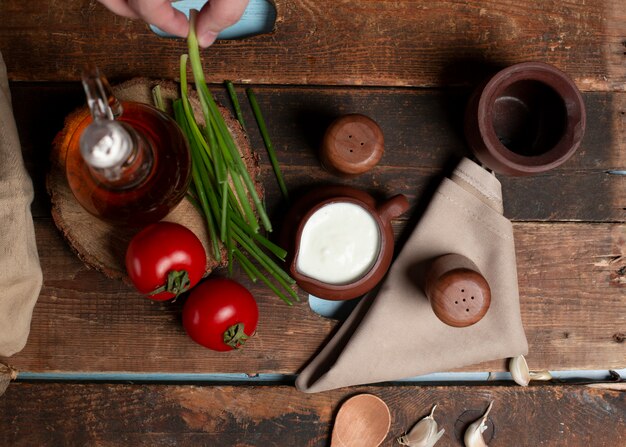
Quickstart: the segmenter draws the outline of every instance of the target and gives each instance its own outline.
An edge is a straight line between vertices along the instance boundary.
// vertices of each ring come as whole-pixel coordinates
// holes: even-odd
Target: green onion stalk
[[[223,246],[226,250],[230,273],[236,260],[253,282],[260,280],[287,304],[293,304],[291,299],[300,300],[293,288],[295,282],[278,263],[285,260],[286,251],[261,234],[261,229],[272,232],[271,223],[239,150],[208,87],[203,73],[195,27],[196,11],[191,11],[188,44],[189,55],[182,55],[180,69],[181,98],[176,100],[173,105],[175,118],[189,142],[192,161],[192,183],[187,197],[205,217],[215,259],[221,262]],[[205,126],[198,125],[190,103],[187,76],[188,60],[191,64],[195,87],[199,97]]]

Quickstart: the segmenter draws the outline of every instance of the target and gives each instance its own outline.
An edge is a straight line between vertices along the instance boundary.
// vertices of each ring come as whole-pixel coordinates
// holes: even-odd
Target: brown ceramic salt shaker
[[[338,118],[329,126],[324,136],[320,153],[322,165],[329,171],[342,176],[352,176],[361,174],[373,168],[380,160],[384,151],[384,139],[382,131],[376,122],[364,115],[358,114],[349,114]]]
[[[431,264],[426,274],[425,287],[425,294],[429,298],[433,311],[442,322],[452,327],[466,327],[474,324],[481,320],[490,308],[491,294],[489,285],[475,264],[467,257],[457,254],[448,254],[436,258]]]

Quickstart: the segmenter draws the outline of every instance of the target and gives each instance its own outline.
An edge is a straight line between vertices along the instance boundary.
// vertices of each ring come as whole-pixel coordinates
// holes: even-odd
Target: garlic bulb
[[[489,405],[483,416],[472,423],[466,430],[464,436],[464,442],[466,447],[487,447],[482,434],[487,429],[486,420],[491,409],[493,404],[493,400]]]
[[[433,416],[434,411],[438,405],[434,405],[429,416],[422,419],[413,427],[409,433],[402,436],[397,439],[398,443],[405,446],[414,447],[433,447],[443,435],[445,431],[444,428],[438,432],[438,425]]]
[[[521,386],[527,386],[531,380],[551,380],[552,377],[549,371],[529,371],[528,365],[523,355],[521,355],[510,359],[509,364],[509,370],[514,381]]]

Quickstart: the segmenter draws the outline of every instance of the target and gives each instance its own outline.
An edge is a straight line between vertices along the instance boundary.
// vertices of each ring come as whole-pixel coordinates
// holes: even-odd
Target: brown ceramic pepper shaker
[[[425,283],[425,292],[430,301],[433,311],[442,322],[453,327],[464,327],[472,325],[481,320],[489,309],[491,298],[490,288],[486,280],[472,261],[464,256],[456,254],[448,254],[434,259],[427,272]]]
[[[376,122],[366,116],[359,114],[349,114],[336,119],[328,128],[324,136],[321,149],[321,160],[324,167],[328,170],[340,175],[351,176],[363,173],[374,167],[382,157],[384,150],[384,140],[382,131]]]

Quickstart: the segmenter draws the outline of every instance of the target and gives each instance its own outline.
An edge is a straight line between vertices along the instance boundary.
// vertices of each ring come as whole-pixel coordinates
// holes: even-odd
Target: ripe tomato
[[[194,341],[203,346],[216,351],[228,351],[242,347],[248,338],[254,334],[258,323],[258,308],[255,300],[250,292],[243,286],[232,280],[224,278],[213,278],[207,280],[195,287],[184,304],[182,318],[184,327],[187,333]]]
[[[206,254],[202,244],[192,231],[181,225],[170,222],[157,222],[146,227],[133,237],[127,249],[125,261],[128,275],[138,291],[147,295],[150,299],[161,301],[173,298],[188,290],[199,282],[206,270]]]

